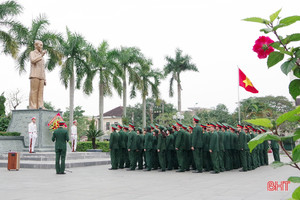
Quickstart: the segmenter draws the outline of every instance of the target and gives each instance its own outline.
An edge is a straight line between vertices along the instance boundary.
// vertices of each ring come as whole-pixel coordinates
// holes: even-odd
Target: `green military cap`
[[[186,125],[182,124],[182,127],[186,130],[188,127]]]
[[[173,122],[172,127],[176,129],[176,123],[174,123]]]
[[[62,121],[60,121],[57,123],[61,126],[65,125],[65,123],[62,119]]]
[[[142,128],[139,127],[139,128],[136,129],[141,133],[142,133]]]
[[[162,126],[158,126],[158,129],[163,130],[164,130],[164,127]]]
[[[123,128],[128,129],[129,127],[125,125],[123,125]]]
[[[133,128],[134,128],[136,127],[132,124],[134,123],[129,123],[129,126]]]
[[[179,126],[182,126],[182,121],[181,123],[178,119],[176,122]]]
[[[119,123],[118,122],[117,126],[122,129],[124,127]]]
[[[159,126],[159,124],[156,123],[155,126],[157,129]]]
[[[207,126],[217,127],[216,126],[216,124],[211,122],[212,123],[208,123]]]
[[[242,128],[244,127],[240,124],[237,124],[237,127]]]
[[[216,125],[217,126],[220,128],[222,127],[222,124],[219,122],[217,122]]]
[[[150,128],[155,129],[155,128],[154,124],[150,124]]]
[[[200,121],[199,117],[195,115],[193,116],[193,120],[197,122]]]
[[[172,127],[168,127],[167,130],[171,132],[173,130]]]
[[[116,125],[115,124],[111,124],[111,128],[115,130],[117,129]]]
[[[202,128],[206,128],[208,126],[206,124],[202,124],[200,125]]]
[[[193,130],[194,127],[191,125],[188,126],[189,129]]]

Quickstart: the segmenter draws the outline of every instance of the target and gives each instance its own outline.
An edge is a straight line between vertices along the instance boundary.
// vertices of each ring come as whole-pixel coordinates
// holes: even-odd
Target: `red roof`
[[[121,106],[117,107],[103,114],[104,117],[113,116],[118,117],[122,117],[123,113],[123,108],[124,107]]]

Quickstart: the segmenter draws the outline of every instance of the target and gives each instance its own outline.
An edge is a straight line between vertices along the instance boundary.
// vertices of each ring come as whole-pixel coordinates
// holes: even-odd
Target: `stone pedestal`
[[[51,120],[52,118],[56,116],[59,111],[54,111],[38,109],[29,109],[27,110],[13,110],[12,113],[12,118],[8,127],[7,132],[20,132],[22,137],[23,135],[24,137],[24,151],[28,151],[29,146],[28,125],[31,121],[31,117],[36,117],[36,120],[38,135],[35,146],[35,151],[39,152],[40,151],[54,151],[55,149],[55,144],[56,143],[52,142],[52,137],[53,131],[49,130],[48,124]],[[67,146],[68,151],[72,150],[71,149],[68,143]]]

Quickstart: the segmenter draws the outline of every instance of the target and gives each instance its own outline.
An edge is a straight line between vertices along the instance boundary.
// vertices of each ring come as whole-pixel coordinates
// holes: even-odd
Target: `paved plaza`
[[[211,174],[208,172],[197,174],[191,172],[177,173],[174,171],[161,172],[155,171],[146,172],[141,170],[132,171],[120,170],[108,170],[110,165],[73,168],[65,175],[56,175],[54,169],[21,169],[18,171],[9,171],[5,168],[0,168],[0,200],[53,200],[57,199],[62,200],[95,200],[99,199],[104,200],[124,200],[128,199],[133,200],[154,200],[159,199],[202,200],[265,200],[288,199],[298,184],[293,183],[289,184],[288,191],[267,191],[267,181],[286,181],[289,176],[295,176],[299,175],[299,171],[289,166],[286,166],[274,169],[270,166],[264,166],[248,172],[241,172],[235,170],[218,174]],[[281,155],[281,160],[288,161],[287,158]],[[274,161],[270,154],[269,161]]]

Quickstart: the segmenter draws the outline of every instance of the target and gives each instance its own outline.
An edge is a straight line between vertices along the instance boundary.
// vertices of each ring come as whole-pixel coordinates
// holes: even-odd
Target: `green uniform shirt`
[[[204,145],[203,143],[204,151],[209,151],[210,139],[211,134],[210,133],[206,131],[206,133],[205,131],[203,135],[204,141]]]
[[[271,140],[271,148],[274,149],[279,149],[279,145],[277,141],[273,140]]]
[[[178,132],[177,130],[177,134],[175,144],[175,148],[178,148],[180,150],[184,150],[185,143],[184,142],[184,134],[183,130],[179,130]]]
[[[112,149],[119,149],[119,144],[120,142],[119,137],[119,133],[115,131],[113,131],[110,136],[109,148]]]
[[[66,142],[70,141],[69,140],[68,131],[65,129],[61,127],[59,127],[59,128],[55,130],[53,134],[52,139],[53,143],[55,140],[55,150],[62,149],[62,150],[66,150]]]
[[[175,150],[175,148],[174,135],[173,134],[169,134],[171,135],[167,136],[166,141],[166,146],[167,150]]]
[[[126,145],[127,141],[125,141],[125,138],[127,138],[124,131],[122,130],[121,130],[117,133],[119,133],[120,149],[121,148],[125,149],[124,148],[126,149]]]
[[[149,132],[147,132],[145,136],[144,149],[148,150],[152,150],[153,148],[153,141],[154,137],[153,139],[153,134]]]
[[[194,128],[192,133],[191,140],[191,146],[195,148],[203,148],[203,131],[201,127],[197,124]]]
[[[224,136],[224,146],[225,150],[229,150],[232,149],[231,144],[231,134],[227,131],[225,131]]]
[[[158,134],[158,138],[157,149],[159,149],[161,151],[166,150],[166,138],[164,138],[162,134]]]
[[[137,133],[135,131],[131,131],[130,133],[129,131],[128,138],[127,148],[131,150],[137,150]]]
[[[215,131],[211,133],[209,146],[209,150],[213,150],[211,151],[215,152],[219,151],[219,141],[218,136],[219,138],[218,132]]]
[[[220,130],[216,133],[218,133],[219,149],[220,151],[224,151],[225,150],[224,145],[224,133]]]

